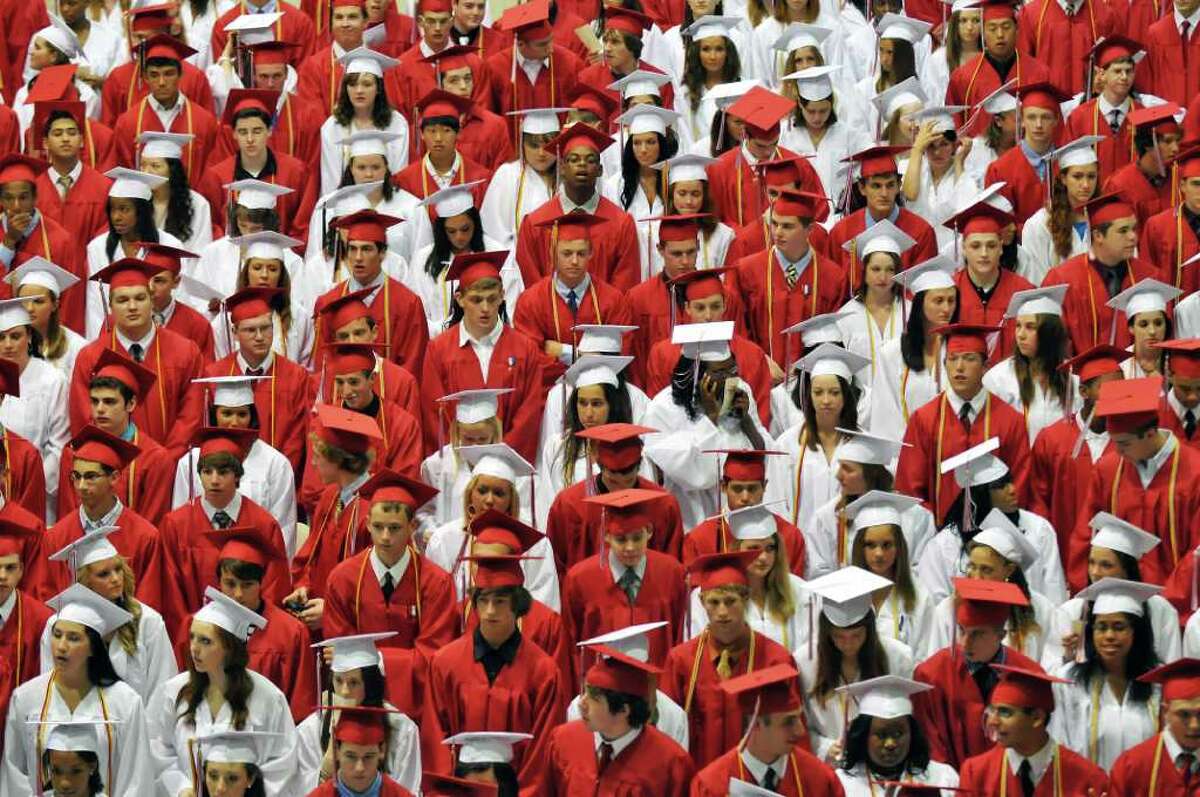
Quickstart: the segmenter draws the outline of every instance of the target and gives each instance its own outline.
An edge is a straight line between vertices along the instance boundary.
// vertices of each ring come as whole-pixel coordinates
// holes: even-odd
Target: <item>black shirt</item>
[[[478,626],[473,633],[473,655],[475,660],[483,666],[489,681],[489,685],[493,683],[503,667],[512,663],[516,658],[522,638],[519,629],[514,630],[513,634],[497,648],[494,648],[485,640]]]

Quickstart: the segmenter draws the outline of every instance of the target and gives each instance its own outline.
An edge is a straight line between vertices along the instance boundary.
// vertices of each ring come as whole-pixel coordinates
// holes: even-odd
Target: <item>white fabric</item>
[[[469,571],[465,564],[455,567],[459,554],[470,555],[465,545],[466,539],[461,518],[456,518],[433,529],[426,543],[425,556],[436,565],[452,575],[455,582],[457,598],[461,600],[467,597],[467,582]],[[526,552],[530,559],[520,562],[525,579],[524,585],[533,597],[557,612],[561,610],[559,581],[555,565],[554,552],[549,539],[544,536]]]
[[[1191,656],[1200,651],[1200,646],[1196,646],[1196,652],[1188,653],[1188,631],[1184,630],[1181,641],[1179,614],[1172,604],[1160,595],[1154,595],[1146,603],[1150,623],[1153,629],[1155,651],[1161,662],[1170,662],[1184,655]],[[1073,597],[1056,608],[1052,615],[1041,662],[1048,673],[1063,665],[1064,649],[1061,639],[1073,632],[1073,623],[1082,621],[1084,600]],[[1194,625],[1189,621],[1188,629]]]
[[[539,436],[539,460],[535,465],[541,472],[543,463],[540,458],[544,452],[548,451],[549,441],[560,436],[563,432],[563,418],[566,402],[571,392],[561,377],[550,389],[546,396]],[[650,403],[650,399],[641,388],[626,381],[626,389],[631,408],[630,422],[634,424],[642,424],[646,412]],[[552,501],[555,495],[546,496],[547,502]]]
[[[47,525],[53,522],[58,491],[61,453],[71,436],[68,420],[68,379],[53,365],[37,357],[32,357],[19,377],[20,396],[5,395],[0,403],[0,425],[27,439],[39,452],[42,459],[47,497]]]
[[[320,173],[320,197],[338,188],[347,162],[348,148],[338,143],[358,130],[353,124],[344,126],[338,123],[331,115],[325,120],[320,129],[321,158]],[[388,152],[387,160],[389,169],[394,174],[402,170],[408,163],[408,141],[410,133],[408,124],[402,113],[393,112],[391,121],[385,131],[400,136],[387,144]],[[381,84],[379,90],[384,90]]]
[[[199,254],[213,241],[212,233],[213,229],[210,204],[206,198],[193,189],[189,189],[189,197],[192,209],[191,234],[186,240],[182,241],[181,249]],[[155,206],[155,224],[161,229],[166,223],[167,206],[165,202],[161,207]]]
[[[418,511],[417,516],[429,533],[433,528],[460,518],[463,508],[462,497],[472,476],[469,466],[452,453],[451,447],[448,443],[423,461],[421,467],[421,481],[440,490],[438,495]],[[530,522],[529,503],[530,477],[519,477],[516,486],[516,500],[520,510],[520,519],[524,522]]]
[[[804,529],[806,542],[806,578],[811,579],[839,569],[841,563],[849,563],[854,536],[852,527],[848,527],[840,560],[836,551],[838,534],[837,504],[841,496],[834,496],[831,500],[816,510],[810,527]],[[910,566],[917,570],[917,563],[923,561],[929,544],[935,537],[937,529],[931,512],[922,505],[916,505],[901,513],[901,528],[909,549]],[[930,586],[921,579],[925,587]]]
[[[778,458],[782,469],[787,473],[786,485],[783,486],[786,504],[775,509],[801,529],[810,528],[815,510],[840,495],[840,486],[836,477],[841,462],[839,454],[845,441],[839,441],[828,460],[822,447],[818,443],[816,451],[806,446],[801,460],[800,438],[803,432],[803,422],[788,429],[777,438],[778,449],[786,452],[788,456]]]
[[[819,143],[814,144],[810,133],[805,126],[796,126],[790,116],[784,120],[780,140],[780,146],[802,155],[812,155],[807,161],[819,175],[826,196],[837,199],[846,187],[850,172],[849,164],[841,162],[844,158],[869,146],[873,141],[863,126],[855,126],[852,119],[842,119],[848,108],[848,104],[835,94],[838,121],[827,128]]]
[[[1057,254],[1049,228],[1049,214],[1045,208],[1039,208],[1025,223],[1022,229],[1021,244],[1028,254],[1027,269],[1017,271],[1036,286],[1040,286],[1049,270],[1065,260]],[[1086,232],[1082,238],[1073,227],[1071,233],[1071,249],[1068,258],[1087,253],[1090,248],[1090,234]]]
[[[500,243],[501,249],[514,249],[521,221],[551,198],[552,190],[532,168],[526,168],[522,161],[516,160],[500,165],[493,174],[479,210],[485,234]]]
[[[871,360],[871,366],[860,371],[856,378],[866,386],[871,386],[879,369],[884,346],[891,341],[898,340],[904,330],[904,321],[907,311],[908,300],[897,298],[893,300],[890,318],[882,326],[873,318],[865,305],[856,299],[849,300],[839,310],[838,327],[841,333],[844,346],[847,350]]]
[[[386,764],[388,775],[414,794],[419,792],[422,771],[419,730],[415,722],[403,713],[389,713],[387,717],[389,728]],[[319,787],[319,773],[325,750],[320,744],[321,730],[321,716],[319,712],[313,712],[296,726],[298,772],[293,786],[299,794]],[[386,706],[394,708],[389,702]]]
[[[1128,685],[1120,701],[1105,681],[1099,691],[1099,710],[1094,716],[1093,685],[1076,683],[1072,673],[1073,662],[1060,667],[1050,674],[1070,680],[1069,684],[1053,684],[1055,709],[1051,716],[1048,730],[1052,737],[1082,756],[1091,759],[1093,724],[1095,728],[1096,761],[1092,762],[1108,772],[1121,753],[1155,735],[1159,730],[1158,719],[1161,702],[1161,688],[1154,685],[1150,701],[1134,701],[1129,695]]]
[[[994,366],[983,375],[983,383],[986,390],[1024,415],[1030,444],[1031,446],[1041,430],[1063,418],[1065,411],[1064,404],[1038,381],[1034,379],[1034,395],[1033,400],[1027,411],[1022,403],[1019,384],[1015,369],[1015,359],[1010,356]],[[1067,395],[1078,404],[1079,383],[1077,377],[1071,377],[1066,387]]]
[[[621,195],[624,181],[620,172],[604,177],[601,187],[602,195],[631,216],[635,223],[640,255],[640,282],[645,280],[662,270],[662,263],[656,252],[655,241],[650,239],[654,232],[652,223],[639,220],[661,215],[665,213],[662,195],[656,196],[653,203],[649,202],[640,181],[628,208],[623,207]],[[657,269],[652,270],[651,264],[652,256],[658,260]]]
[[[900,353],[900,337],[884,345],[880,352],[871,392],[870,431],[877,434],[901,438],[907,426],[907,418],[949,386],[945,367],[940,367],[940,383],[934,384],[934,369],[926,369],[920,372],[909,372],[905,383],[904,374],[907,369]],[[907,410],[907,417],[902,410],[901,384],[904,384],[904,405]],[[938,355],[939,360],[944,354],[944,345]]]
[[[874,785],[868,781],[865,765],[861,762],[852,770],[848,771],[838,767],[835,771],[843,788],[845,797],[874,797],[882,792],[879,779],[874,777]],[[904,781],[947,787],[956,787],[959,783],[958,773],[949,765],[936,761],[931,761],[923,773],[905,773]],[[947,795],[951,793],[943,791],[941,795]]]
[[[68,381],[73,376],[75,360],[81,350],[87,345],[88,341],[80,335],[67,327],[61,326],[60,328],[66,339],[66,345],[62,354],[56,358],[45,360],[59,370]]]

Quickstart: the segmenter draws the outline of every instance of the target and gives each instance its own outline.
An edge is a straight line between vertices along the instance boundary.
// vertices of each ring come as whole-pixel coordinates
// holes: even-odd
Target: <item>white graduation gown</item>
[[[1072,675],[1073,661],[1049,672],[1053,675],[1070,680],[1069,684],[1053,683],[1055,709],[1051,716],[1048,729],[1052,737],[1106,771],[1110,770],[1120,754],[1159,732],[1158,720],[1161,704],[1161,688],[1155,685],[1150,699],[1144,703],[1130,699],[1128,685],[1122,700],[1118,700],[1103,678],[1093,678],[1090,684],[1077,683]]]
[[[539,456],[551,439],[560,437],[563,432],[563,414],[565,403],[571,392],[561,377],[551,388],[546,397],[539,438]],[[641,388],[626,381],[626,389],[631,407],[631,423],[640,425],[651,400]],[[552,502],[554,495],[547,498]],[[540,471],[541,464],[537,463]]]
[[[875,434],[896,439],[902,438],[907,427],[908,418],[920,407],[934,398],[949,385],[945,367],[923,370],[919,372],[910,371],[900,353],[901,338],[885,343],[881,350],[871,392],[870,431]],[[944,356],[944,343],[937,356],[940,361]],[[935,369],[940,379],[935,383]]]
[[[1200,337],[1200,293],[1194,293],[1184,297],[1175,305],[1174,318],[1176,339],[1183,339],[1195,337]]]
[[[839,526],[842,521],[837,505],[841,494],[837,494],[814,512],[810,526],[802,528],[806,542],[806,578],[811,579],[838,569],[849,562],[855,535],[852,527],[848,522],[839,535]],[[901,529],[909,550],[910,566],[916,571],[918,562],[923,560],[930,542],[935,538],[936,528],[932,514],[927,508],[919,504],[901,513]],[[837,551],[839,536],[844,539],[840,559]]]
[[[662,266],[660,257],[657,269],[652,267],[653,256],[656,256],[653,224],[641,220],[661,215],[665,212],[662,195],[657,195],[651,204],[642,186],[639,184],[628,207],[624,207],[621,195],[624,182],[622,175],[619,171],[604,178],[601,188],[602,195],[630,215],[634,222],[637,232],[641,264],[640,281],[644,281],[660,271]]]
[[[85,332],[88,340],[95,340],[101,331],[109,312],[107,301],[109,288],[89,279],[86,284],[87,293],[85,319]],[[106,230],[93,238],[86,246],[86,255],[89,278],[124,256],[121,244],[118,241],[112,259],[108,255],[106,249],[108,233]],[[183,249],[183,244],[179,239],[162,229],[157,229],[159,244]],[[188,265],[186,259],[182,265]],[[234,291],[230,290],[225,295]]]
[[[750,52],[740,51],[744,62],[753,62],[754,76],[762,80],[769,89],[776,90],[781,86],[787,54],[772,47],[789,25],[769,16],[762,20],[754,30]],[[830,29],[833,33],[820,45],[826,64],[847,64],[846,36],[839,20],[822,8],[813,24]]]
[[[889,594],[876,609],[876,628],[880,637],[894,640],[903,644],[911,651],[914,661],[922,661],[935,651],[929,649],[927,643],[930,628],[932,624],[934,605],[920,583],[914,578],[915,601],[911,610],[905,608],[904,603],[893,588]]]
[[[836,445],[831,457],[827,459],[824,450],[820,446],[814,451],[809,446],[800,446],[800,438],[803,432],[803,423],[790,428],[777,438],[776,448],[787,453],[785,465],[788,473],[787,483],[784,487],[786,505],[775,509],[801,529],[809,528],[817,508],[838,497],[841,488],[835,476],[840,466],[840,453],[846,441],[841,441]]]
[[[423,460],[421,468],[421,481],[439,489],[439,494],[416,513],[423,527],[422,533],[427,536],[436,526],[461,518],[463,509],[462,499],[467,486],[472,477],[470,467],[451,452],[451,447],[449,443]],[[530,477],[519,477],[516,484],[516,500],[522,522],[531,522],[530,497],[531,481]]]
[[[936,234],[939,248],[952,243],[955,233],[942,223],[949,218],[960,208],[968,205],[979,190],[978,185],[966,171],[957,176],[952,163],[940,180],[935,181],[926,158],[921,158],[920,189],[916,200],[906,203],[906,209],[926,220],[933,228]]]
[[[802,155],[809,156],[808,161],[817,173],[827,196],[836,199],[842,195],[848,181],[849,167],[842,159],[869,146],[872,140],[861,127],[856,127],[851,119],[839,118],[834,124],[829,126],[818,144],[814,144],[810,133],[806,127],[796,124],[790,115],[783,121],[780,139],[780,146]],[[847,103],[841,103],[846,109],[851,106]]]
[[[1046,389],[1042,385],[1038,380],[1034,379],[1034,396],[1031,404],[1027,409],[1022,402],[1019,383],[1016,375],[1014,358],[1010,356],[995,365],[984,374],[983,385],[990,392],[1023,414],[1031,446],[1041,430],[1064,417],[1064,407],[1062,402]],[[1067,395],[1073,397],[1078,395],[1078,378],[1072,377],[1066,388]]]
[[[66,339],[66,345],[62,355],[56,358],[44,360],[57,368],[69,382],[73,375],[75,360],[81,350],[87,345],[89,341],[70,328],[63,326],[59,326]]]
[[[1173,605],[1160,595],[1153,595],[1145,604],[1154,636],[1154,647],[1160,662],[1170,662],[1182,656],[1194,656],[1200,653],[1200,646],[1194,646],[1189,653],[1189,637],[1187,628],[1183,631],[1181,640],[1179,614]],[[1075,622],[1084,622],[1084,599],[1073,598],[1059,605],[1051,615],[1050,626],[1040,662],[1048,673],[1063,665],[1064,649],[1062,639],[1073,632]],[[1189,620],[1188,629],[1193,626]]]
[[[349,148],[338,143],[361,129],[375,130],[374,124],[367,128],[356,128],[352,120],[351,125],[343,126],[332,116],[328,116],[322,124],[320,130],[321,153],[320,162],[320,195],[324,196],[337,188],[340,183],[348,158]],[[410,133],[408,124],[403,113],[393,111],[390,124],[385,128],[385,132],[398,134],[399,138],[387,144],[387,161],[389,169],[394,174],[402,170],[408,164],[408,141]]]
[[[657,729],[678,743],[684,750],[688,750],[689,734],[689,718],[682,708],[664,693],[660,690],[656,690],[657,722],[653,724]],[[581,718],[579,709],[580,695],[575,695],[568,707],[566,720],[570,722]]]
[[[444,279],[449,267],[448,263],[435,280],[426,269],[426,264],[433,250],[432,243],[422,247],[405,266],[403,273],[397,280],[420,298],[424,308],[431,340],[448,328],[452,310],[453,296],[458,286],[458,281]],[[515,309],[517,299],[524,289],[522,277],[511,251],[500,270],[505,302],[510,315]],[[483,251],[498,251],[506,248],[496,240],[485,235]]]
[[[424,554],[431,561],[451,575],[455,583],[457,598],[461,600],[467,597],[469,571],[459,560],[459,555],[470,555],[462,519],[456,518],[433,529],[426,543]],[[557,612],[561,609],[559,581],[555,564],[554,553],[549,539],[543,536],[526,553],[529,558],[521,562],[525,587],[533,597]]]
[[[679,25],[668,28],[662,35],[662,48],[666,57],[653,63],[673,77],[675,95],[678,97],[683,90],[682,85],[686,55],[682,37],[682,29]],[[756,60],[751,49],[753,45],[752,30],[749,20],[743,13],[742,18],[738,26],[730,31],[730,38],[737,50],[741,64],[741,79],[748,80],[757,77],[756,69]],[[739,16],[728,1],[724,6],[724,14],[730,16]],[[707,135],[709,129],[705,128],[696,138]]]
[[[515,160],[500,165],[493,174],[479,210],[485,234],[500,243],[500,248],[507,249],[515,248],[517,234],[521,222],[526,216],[551,199],[553,190],[531,168],[527,169],[522,160]]]
[[[899,339],[904,330],[904,322],[907,312],[908,300],[897,298],[893,300],[891,315],[882,328],[871,315],[864,304],[856,299],[849,300],[839,310],[838,326],[845,349],[871,360],[871,365],[860,370],[855,378],[865,386],[871,386],[880,367],[879,363],[883,347],[888,343]]]
[[[941,46],[929,54],[918,74],[923,89],[934,105],[941,105],[944,100],[952,71],[949,66],[946,47]]]
[[[414,252],[419,246],[432,240],[432,235],[427,208],[419,206],[419,198],[405,190],[394,186],[391,199],[380,198],[380,202],[372,204],[372,209],[381,214],[403,219],[401,223],[388,227],[386,232],[388,251],[398,254],[405,260],[411,260]],[[323,258],[322,248],[325,228],[336,216],[329,215],[331,209],[316,208],[313,213],[309,227],[308,239],[304,253],[304,259]]]
[[[844,797],[875,797],[883,794],[885,790],[879,778],[869,778],[864,764],[860,762],[853,769],[848,771],[839,767],[835,771],[844,791]],[[912,782],[945,787],[956,787],[959,783],[959,775],[950,765],[931,760],[925,771],[918,773],[906,773],[903,778],[907,782]],[[942,797],[951,797],[955,792],[941,791]]]
[[[1026,635],[1021,645],[1017,646],[1011,633],[1006,634],[1003,644],[1016,648],[1022,653],[1036,661],[1041,659],[1051,620],[1055,607],[1048,599],[1039,593],[1031,590],[1030,603],[1034,612],[1034,618],[1039,629]],[[936,604],[933,614],[933,623],[929,631],[929,644],[927,650],[935,652],[950,645],[952,632],[956,628],[955,611],[955,595],[949,595]]]
[[[419,730],[417,724],[405,714],[397,712],[385,714],[389,726],[386,769],[389,776],[414,794],[419,793],[422,772]],[[321,764],[325,751],[320,744],[322,716],[320,712],[313,712],[296,726],[298,769],[294,786],[298,794],[318,788]],[[385,702],[385,708],[395,708],[392,704]]]
[[[232,709],[226,701],[214,718],[206,701],[201,701],[196,710],[194,726],[177,717],[181,711],[176,702],[180,691],[188,682],[189,673],[183,672],[163,684],[147,706],[147,726],[150,740],[148,755],[144,748],[138,754],[152,762],[157,770],[160,794],[176,797],[186,788],[192,788],[189,740],[225,730],[234,730]],[[278,734],[265,744],[266,758],[259,766],[267,795],[271,797],[294,794],[297,765],[297,737],[287,698],[274,684],[256,671],[246,670],[252,681],[252,690],[247,702],[248,716],[243,730]]]
[[[19,378],[20,396],[4,396],[0,404],[0,425],[25,438],[37,448],[42,458],[47,494],[47,524],[53,523],[62,451],[71,438],[68,420],[68,380],[57,368],[38,357],[31,357]]]
[[[807,588],[804,580],[794,574],[788,573],[795,608],[793,614],[782,622],[764,606],[760,607],[756,602],[750,601],[747,606],[746,621],[751,628],[778,643],[791,652],[797,653],[806,647],[810,638],[809,618],[811,594]],[[686,630],[686,639],[695,638],[707,628],[708,617],[703,605],[700,588],[694,588],[691,592],[690,625]],[[816,619],[814,614],[812,621],[815,627]],[[815,612],[817,607],[810,609]]]
[[[237,281],[242,259],[240,247],[225,235],[205,247],[199,259],[183,261],[182,273],[225,298],[237,291]],[[291,301],[295,304],[300,294],[304,292],[304,286],[298,284],[301,259],[290,250],[284,250],[284,266],[291,280]],[[208,296],[194,296],[182,285],[175,293],[177,300],[183,301],[210,319]]]
[[[988,146],[985,136],[979,136],[972,139],[972,146],[964,162],[964,169],[978,185],[984,185],[988,166],[1002,154]]]
[[[1039,208],[1022,226],[1021,243],[1027,254],[1025,273],[1017,272],[1036,286],[1040,286],[1049,270],[1065,260],[1056,251],[1051,233],[1048,227],[1049,214],[1046,208]],[[1073,226],[1071,234],[1071,249],[1068,258],[1087,253],[1090,248],[1090,232],[1085,231],[1082,237]]]
[[[183,242],[182,249],[199,254],[213,241],[213,228],[210,204],[206,198],[193,189],[189,189],[189,196],[192,208],[191,235]],[[161,213],[155,208],[155,224],[161,228],[165,225],[167,208],[164,204]]]

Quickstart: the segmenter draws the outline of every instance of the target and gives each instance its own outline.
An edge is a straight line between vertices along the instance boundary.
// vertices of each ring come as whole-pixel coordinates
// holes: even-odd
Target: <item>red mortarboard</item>
[[[36,544],[42,536],[43,532],[37,527],[24,525],[13,517],[3,516],[0,520],[0,556],[18,555],[26,563],[30,550],[30,546]]]
[[[281,288],[255,287],[248,287],[240,290],[227,298],[225,302],[225,307],[233,324],[238,324],[249,319],[272,313],[272,303],[284,294]]]
[[[791,189],[783,189],[779,193],[771,209],[773,216],[796,217],[803,219],[814,219],[818,209],[815,195],[808,192],[803,192]]]
[[[631,533],[648,527],[653,528],[655,518],[650,505],[668,496],[666,491],[635,488],[622,490],[584,498],[585,502],[603,507],[604,511],[603,533],[618,535]]]
[[[376,745],[385,743],[387,729],[386,714],[401,713],[398,709],[360,706],[328,706],[321,709],[338,711],[340,715],[334,730],[334,737],[340,742],[361,745]]]
[[[477,53],[477,49],[473,46],[463,45],[453,45],[423,58],[424,63],[434,64],[438,72],[442,73],[463,67],[472,68],[473,64],[471,57]]]
[[[1106,373],[1121,371],[1121,363],[1132,355],[1130,352],[1108,344],[1102,344],[1091,347],[1086,351],[1060,364],[1060,369],[1072,369],[1083,383]]]
[[[673,287],[683,287],[685,299],[691,301],[703,299],[724,291],[724,283],[720,276],[734,270],[731,266],[711,269],[699,269],[684,273],[677,276],[668,283]]]
[[[451,0],[419,0],[419,13],[435,12],[436,13],[452,13],[452,4]]]
[[[1200,177],[1200,143],[1194,141],[1182,149],[1171,162],[1178,168],[1178,175],[1181,180],[1191,178]]]
[[[898,781],[886,780],[878,783],[885,789],[895,790],[893,797],[942,797],[944,792],[952,792],[966,794],[981,794],[975,790],[959,787],[925,784],[912,781]],[[893,794],[891,790],[887,794]]]
[[[509,251],[493,251],[489,252],[471,252],[455,255],[445,276],[446,281],[457,280],[459,289],[466,290],[478,280],[487,278],[501,280],[501,268],[509,256]]]
[[[1011,665],[994,664],[990,665],[1000,676],[1000,680],[993,689],[989,701],[991,705],[1008,705],[1023,708],[1039,708],[1049,713],[1054,710],[1055,704],[1052,687],[1052,683],[1070,683],[1069,681],[1049,675],[1040,669],[1035,670]]]
[[[595,458],[599,465],[612,471],[626,471],[641,460],[643,445],[641,435],[656,432],[654,428],[628,423],[610,423],[596,426],[577,432],[577,437],[593,441],[595,445]]]
[[[232,128],[235,114],[241,111],[253,108],[263,112],[270,118],[274,119],[280,93],[276,90],[258,89],[234,89],[229,94],[221,120],[223,124]]]
[[[181,259],[199,258],[200,254],[162,244],[151,242],[139,242],[134,245],[143,251],[140,259],[147,263],[157,267],[158,271],[169,271],[177,274],[182,268]]]
[[[987,335],[1001,331],[999,326],[956,323],[941,326],[933,329],[932,333],[941,335],[946,338],[946,354],[967,353],[979,353],[987,356]]]
[[[795,109],[795,101],[760,86],[754,86],[726,110],[728,114],[744,122],[747,128],[747,135],[756,138],[768,139],[778,132],[778,127],[782,119]]]
[[[235,527],[226,529],[203,529],[202,533],[219,551],[219,560],[232,559],[252,563],[264,569],[273,562],[287,563],[287,553],[282,546],[282,540],[271,540],[254,527]]]
[[[944,225],[958,231],[964,239],[972,234],[985,233],[999,235],[1009,225],[1014,221],[1012,215],[986,202],[978,202],[965,210],[955,214],[943,222]]]
[[[1129,122],[1135,128],[1157,128],[1158,132],[1179,132],[1179,126],[1174,117],[1181,112],[1181,108],[1173,102],[1168,102],[1156,106],[1137,108],[1129,112]]]
[[[1137,379],[1127,379],[1109,382],[1101,385],[1100,395],[1095,407],[1094,417],[1105,419],[1108,433],[1112,435],[1133,433],[1156,422],[1158,418],[1158,409],[1162,394],[1162,377],[1146,377]]]
[[[188,58],[197,53],[197,51],[183,42],[165,33],[160,33],[146,39],[140,45],[144,59],[160,58],[174,60],[182,63]]]
[[[73,84],[77,69],[76,64],[61,64],[44,68],[37,74],[25,100],[25,104],[53,101],[63,99],[67,91]]]
[[[1040,108],[1061,116],[1061,103],[1071,98],[1065,92],[1048,82],[1031,82],[1017,87],[1015,92],[1022,106]]]
[[[205,426],[198,429],[193,439],[193,443],[199,447],[199,455],[203,457],[218,453],[229,453],[240,461],[244,460],[253,444],[258,438],[258,430],[250,428],[216,427]]]
[[[742,712],[748,714],[768,715],[793,712],[803,707],[803,699],[800,689],[799,672],[790,664],[778,664],[723,681],[719,684],[725,692],[737,698]]]
[[[109,433],[89,423],[68,443],[74,453],[74,459],[96,462],[118,471],[122,469],[137,456],[140,451],[138,446]]]
[[[1016,10],[1011,0],[986,0],[982,5],[982,20],[985,21],[1010,18],[1015,18],[1016,14]]]
[[[472,520],[470,530],[475,537],[475,542],[487,545],[505,545],[513,556],[523,554],[545,538],[543,534],[516,518],[494,509],[489,509]]]
[[[502,15],[495,26],[499,29],[515,32],[518,38],[525,41],[538,41],[552,36],[552,30],[549,23],[550,7],[549,0],[533,0],[533,2],[522,3],[509,7]]]
[[[1103,38],[1095,43],[1091,51],[1091,56],[1096,67],[1105,68],[1115,60],[1123,58],[1133,58],[1145,49],[1141,43],[1121,35],[1112,35]]]
[[[316,409],[317,427],[315,431],[318,437],[328,444],[352,453],[364,453],[372,447],[374,441],[382,441],[382,434],[375,419],[369,416],[343,408],[327,404],[319,404]]]
[[[132,17],[130,27],[132,32],[143,32],[161,29],[165,30],[170,27],[172,20],[171,12],[173,6],[166,4],[147,6],[132,9],[129,13]]]
[[[725,479],[736,481],[761,481],[766,479],[766,457],[784,455],[783,451],[747,449],[712,449],[702,452],[708,454],[725,454],[726,458],[723,465],[722,474]]]
[[[347,241],[367,241],[382,244],[387,242],[387,229],[392,226],[401,223],[404,219],[378,213],[373,210],[364,209],[339,218],[334,222],[333,227],[347,230]]]
[[[34,183],[38,175],[50,168],[46,162],[18,154],[9,154],[0,159],[0,184],[16,181],[23,181]]]
[[[422,782],[422,793],[427,797],[495,797],[498,793],[498,787],[493,784],[484,783],[429,771],[424,771]]]
[[[520,563],[528,558],[521,555],[471,555],[463,557],[463,561],[471,562],[476,565],[474,577],[474,587],[481,589],[494,589],[508,587],[524,586],[524,574]]]
[[[564,157],[572,150],[579,147],[591,149],[599,153],[608,148],[613,142],[609,136],[586,124],[577,122],[564,129],[542,147],[549,152],[556,152],[560,157]]]
[[[318,314],[327,318],[330,333],[335,332],[353,321],[370,316],[370,309],[365,302],[366,298],[371,295],[374,289],[370,288],[360,290],[348,293],[331,301],[317,309]]]
[[[978,579],[954,578],[953,583],[959,600],[956,615],[957,624],[964,628],[984,626],[991,627],[1000,627],[1005,625],[1013,606],[1029,606],[1028,599],[1016,584],[1009,582],[990,581]]]
[[[407,506],[414,512],[434,497],[439,491],[423,482],[403,475],[383,467],[359,488],[359,494],[371,503],[400,503]]]
[[[879,145],[875,145],[850,155],[843,162],[856,162],[860,164],[859,171],[859,177],[863,179],[883,174],[893,174],[899,171],[896,161],[896,156],[908,151],[908,147]]]
[[[434,118],[443,117],[450,117],[456,119],[470,111],[474,102],[469,98],[462,97],[443,90],[434,88],[427,93],[417,102],[417,107],[420,111],[420,121],[424,122]]]
[[[113,289],[128,287],[147,287],[151,278],[164,269],[136,258],[122,258],[92,275],[91,279],[108,285]]]
[[[255,66],[284,65],[291,64],[298,49],[294,44],[282,41],[266,41],[246,45],[252,54],[252,62]]]
[[[15,397],[20,397],[20,368],[15,362],[5,359],[0,359],[0,395],[5,395]]]
[[[731,551],[701,555],[693,559],[688,569],[693,575],[693,584],[703,592],[714,588],[737,585],[748,585],[746,570],[761,552],[753,549],[738,551]]]
[[[650,28],[652,21],[647,15],[631,9],[619,6],[605,8],[605,29],[614,29],[641,38],[644,31]]]
[[[619,107],[618,101],[609,94],[589,85],[581,83],[576,85],[570,101],[570,107],[577,110],[590,112],[606,122]]]
[[[330,8],[345,7],[353,7],[361,9],[365,11],[366,5],[364,0],[330,0]]]
[[[802,180],[798,165],[801,158],[797,157],[784,157],[776,159],[761,161],[754,166],[761,173],[764,184],[772,187],[789,184],[798,185]]]
[[[1165,705],[1174,700],[1190,700],[1200,697],[1200,658],[1184,657],[1159,666],[1141,675],[1136,679],[1142,682],[1162,685],[1162,700]]]
[[[106,377],[115,379],[131,390],[140,402],[157,380],[155,372],[116,350],[103,348],[91,374],[91,379]]]
[[[559,241],[591,240],[591,229],[596,226],[605,223],[605,219],[591,214],[579,212],[568,212],[560,215],[556,218],[540,222],[540,226],[555,228],[555,237]]]
[[[1084,207],[1088,215],[1089,226],[1093,228],[1124,218],[1136,217],[1136,213],[1132,204],[1119,192],[1111,192],[1095,198],[1086,203]]]
[[[325,347],[328,354],[328,370],[331,376],[337,376],[357,372],[373,371],[377,363],[376,354],[385,350],[385,344],[361,343],[330,343]]]
[[[661,674],[662,670],[654,665],[639,660],[606,645],[592,645],[588,648],[600,657],[588,671],[584,679],[587,686],[642,697],[648,694],[651,677]]]
[[[1177,376],[1187,379],[1195,379],[1200,378],[1200,339],[1196,338],[1170,340],[1154,344],[1156,348],[1167,351],[1171,376]]]
[[[658,239],[659,243],[696,240],[699,232],[699,221],[705,218],[710,214],[694,213],[651,217],[643,220],[650,222],[659,222]]]

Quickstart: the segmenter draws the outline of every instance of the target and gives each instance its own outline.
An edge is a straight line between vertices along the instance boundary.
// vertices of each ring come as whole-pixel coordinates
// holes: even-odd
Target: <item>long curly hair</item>
[[[706,73],[700,59],[700,41],[689,38],[686,44],[683,82],[691,112],[697,111],[703,98],[706,81]],[[742,69],[740,55],[732,39],[724,38],[726,53],[725,61],[721,69],[720,83],[729,83],[741,80]]]
[[[212,626],[226,653],[224,668],[226,679],[224,696],[232,711],[234,730],[244,730],[249,717],[249,701],[254,685],[248,669],[249,657],[246,643],[219,626]],[[193,663],[189,661],[187,682],[180,691],[176,699],[176,708],[184,707],[178,717],[195,728],[195,712],[205,699],[209,683],[209,675],[197,671]]]
[[[136,236],[135,241],[159,243],[159,234],[155,222],[153,205],[151,200],[138,198],[132,198],[136,211]],[[120,237],[112,226],[111,215],[111,209],[112,197],[106,199],[106,216],[108,220],[108,231],[105,243],[105,250],[108,260],[112,261],[120,243]]]
[[[193,222],[194,216],[190,185],[182,160],[175,158],[165,158],[169,173],[168,178],[169,194],[166,217],[163,227],[165,231],[175,236],[181,241],[187,241],[193,234]]]
[[[622,185],[620,198],[622,206],[625,210],[629,209],[640,185],[641,167],[634,154],[633,147],[633,137],[627,135],[622,153],[621,166]],[[668,160],[674,156],[678,150],[678,140],[673,129],[668,127],[665,135],[655,133],[659,148],[658,161]]]
[[[132,615],[132,620],[119,628],[116,632],[116,636],[120,642],[123,650],[131,657],[136,654],[138,645],[138,631],[143,613],[142,604],[135,598],[135,577],[132,569],[124,557],[118,557],[122,578],[122,594],[113,602]],[[90,574],[95,564],[89,564],[76,569],[76,583],[82,583]]]

